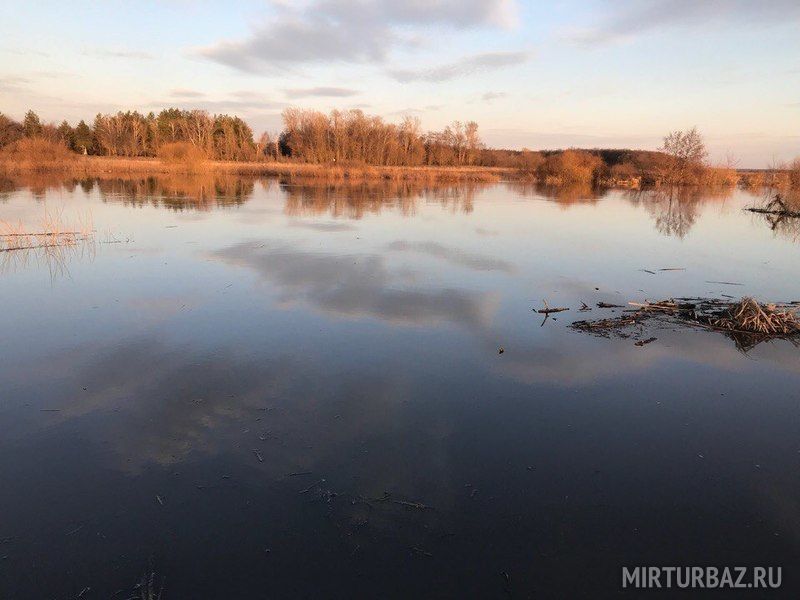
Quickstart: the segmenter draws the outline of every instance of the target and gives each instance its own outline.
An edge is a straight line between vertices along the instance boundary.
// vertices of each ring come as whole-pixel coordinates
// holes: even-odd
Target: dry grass
[[[33,228],[27,227],[21,222],[0,221],[0,252],[8,252],[24,250],[32,250],[64,246],[75,246],[80,242],[90,239],[93,234],[93,227],[91,214],[79,215],[74,225],[70,226],[65,224],[62,212],[53,213],[45,208],[45,213],[39,224]]]
[[[374,181],[378,180],[435,183],[470,181],[491,183],[513,174],[514,169],[498,167],[434,167],[430,166],[408,167],[399,166],[393,167],[361,165],[311,164],[295,162],[242,162],[208,161],[198,155],[190,156],[174,148],[161,159],[147,158],[89,157],[70,155],[73,159],[69,164],[59,165],[58,171],[67,171],[71,174],[89,176],[116,174],[139,174],[144,175],[178,173],[223,173],[243,175],[269,175],[325,181]],[[28,163],[14,164],[14,171],[31,170]]]
[[[502,175],[508,173],[510,169],[475,167],[440,167],[422,166],[418,167],[320,164],[313,164],[289,162],[272,162],[270,163],[215,163],[216,168],[231,170],[239,174],[272,175],[309,180],[340,181],[348,180],[353,181],[410,181],[427,183],[468,181],[483,182],[498,182]]]
[[[786,336],[800,333],[800,322],[797,317],[796,309],[781,307],[775,304],[761,304],[752,298],[746,297],[731,305],[716,315],[704,319],[708,325],[716,328],[738,332],[761,334],[772,336]]]
[[[27,227],[21,222],[0,221],[0,273],[10,273],[29,268],[33,264],[40,266],[46,266],[50,274],[51,281],[69,274],[68,263],[74,260],[93,259],[95,254],[94,233],[91,213],[80,214],[72,225],[66,224],[61,212],[52,212],[46,209],[43,217],[40,222]]]

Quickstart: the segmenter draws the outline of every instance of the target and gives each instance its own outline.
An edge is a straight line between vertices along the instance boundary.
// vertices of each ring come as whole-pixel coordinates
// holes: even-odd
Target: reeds
[[[797,317],[796,310],[772,304],[761,304],[752,298],[746,297],[737,302],[732,304],[716,316],[710,316],[705,319],[710,326],[721,329],[739,332],[762,334],[770,336],[786,336],[800,333],[800,322]]]
[[[8,252],[26,250],[32,250],[64,246],[73,246],[92,237],[93,233],[92,217],[90,213],[78,216],[76,224],[69,227],[65,225],[61,211],[54,213],[45,208],[45,213],[39,224],[33,228],[26,228],[22,222],[16,222],[0,221],[0,252]]]

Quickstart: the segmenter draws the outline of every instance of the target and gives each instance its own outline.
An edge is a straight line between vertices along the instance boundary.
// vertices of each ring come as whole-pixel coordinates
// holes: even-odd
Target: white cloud
[[[416,70],[412,69],[393,69],[388,72],[393,78],[402,83],[417,81],[439,82],[448,80],[482,71],[491,70],[521,64],[529,60],[530,56],[528,52],[490,52],[467,57],[458,61],[432,68]]]
[[[342,61],[352,63],[384,61],[394,47],[413,44],[407,30],[416,27],[443,27],[459,30],[481,27],[508,27],[516,23],[516,0],[316,0],[298,7],[280,3],[275,6],[277,13],[273,19],[258,27],[246,39],[224,41],[197,51],[200,56],[245,72],[262,73],[298,64]]]
[[[753,26],[759,26],[800,21],[800,2],[796,0],[771,0],[765,1],[743,0],[612,0],[604,0],[605,16],[599,24],[574,30],[566,36],[571,40],[588,45],[598,45],[632,38],[657,29],[668,27],[690,26],[707,28],[724,23],[738,22]]]
[[[291,97],[351,97],[359,94],[359,91],[347,88],[333,87],[329,87],[319,86],[321,87],[303,88],[294,88],[285,90],[286,94]]]

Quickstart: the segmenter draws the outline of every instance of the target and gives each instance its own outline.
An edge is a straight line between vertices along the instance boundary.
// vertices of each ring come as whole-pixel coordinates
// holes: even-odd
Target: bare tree
[[[663,140],[663,144],[659,150],[669,156],[667,179],[669,183],[682,183],[686,182],[691,171],[696,171],[703,168],[706,159],[708,155],[702,135],[698,131],[694,126],[691,130],[683,131],[671,131]]]

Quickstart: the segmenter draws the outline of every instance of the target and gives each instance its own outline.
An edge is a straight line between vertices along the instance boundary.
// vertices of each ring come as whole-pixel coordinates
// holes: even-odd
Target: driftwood
[[[791,210],[783,200],[779,193],[777,194],[773,200],[768,203],[765,207],[750,207],[744,210],[755,213],[763,214],[776,215],[781,217],[796,218],[800,218],[800,211]]]
[[[546,300],[543,300],[544,308],[537,311],[540,314],[544,314],[548,315],[552,313],[564,312],[569,310],[569,308],[563,307],[557,307],[553,308],[549,307]]]

